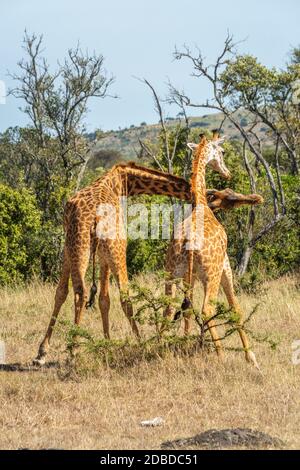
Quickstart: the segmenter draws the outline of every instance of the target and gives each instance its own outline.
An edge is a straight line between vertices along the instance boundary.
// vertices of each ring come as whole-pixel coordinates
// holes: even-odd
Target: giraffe
[[[71,277],[74,292],[75,324],[79,326],[86,300],[86,289],[84,280],[90,257],[91,252],[95,251],[97,218],[97,208],[104,204],[116,209],[117,219],[117,224],[121,223],[120,197],[125,196],[131,196],[139,194],[157,194],[171,196],[184,200],[189,200],[190,196],[189,184],[182,178],[151,169],[130,162],[126,164],[117,164],[102,177],[98,179],[92,184],[76,193],[67,203],[65,208],[64,219],[65,242],[61,274],[56,292],[53,312],[44,338],[39,347],[38,354],[33,363],[41,365],[45,363],[45,358],[49,349],[51,336],[60,310],[68,295],[69,278]],[[129,320],[133,332],[139,337],[139,333],[136,323],[133,318],[133,311],[131,303],[125,295],[127,289],[128,281],[126,262],[126,237],[122,238],[118,229],[115,239],[108,238],[100,239],[97,248],[101,270],[101,285],[99,303],[105,337],[109,337],[109,326],[108,319],[109,301],[108,288],[110,271],[115,276],[120,292],[120,298],[122,307]]]
[[[243,314],[234,292],[232,272],[227,253],[227,238],[225,230],[215,217],[208,205],[206,197],[205,170],[206,164],[214,160],[214,167],[222,166],[220,143],[224,140],[219,138],[218,134],[214,133],[213,141],[209,141],[202,135],[199,144],[188,144],[194,151],[191,185],[191,192],[193,204],[191,219],[192,242],[200,236],[196,231],[196,220],[197,208],[202,207],[203,211],[202,216],[203,239],[201,245],[187,249],[188,240],[184,221],[180,228],[184,234],[182,238],[173,238],[169,245],[166,260],[166,270],[168,277],[165,286],[165,291],[167,295],[174,297],[175,293],[174,279],[183,278],[188,289],[182,305],[183,310],[188,309],[191,305],[194,284],[196,276],[201,281],[204,287],[204,299],[202,309],[202,317],[207,320],[210,333],[219,357],[223,358],[223,351],[213,318],[215,308],[213,302],[216,298],[221,284],[227,298],[229,306],[233,308],[239,317],[238,330],[247,361],[252,363],[259,368],[254,354],[250,348],[248,338],[242,327]],[[189,334],[190,324],[190,318],[187,314],[184,319],[185,334]],[[251,195],[252,203],[261,203],[263,199],[256,195]],[[173,309],[169,306],[165,310],[164,315],[169,318],[173,313]]]

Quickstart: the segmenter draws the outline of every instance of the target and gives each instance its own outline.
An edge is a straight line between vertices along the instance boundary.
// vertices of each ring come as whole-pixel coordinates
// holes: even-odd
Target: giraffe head
[[[224,150],[221,144],[225,141],[225,136],[220,137],[218,131],[214,130],[212,140],[207,140],[205,136],[203,135],[200,136],[200,144],[188,143],[187,146],[194,152],[196,152],[199,145],[205,145],[205,165],[209,165],[213,170],[219,172],[224,179],[230,179],[231,177],[230,173],[224,162]]]

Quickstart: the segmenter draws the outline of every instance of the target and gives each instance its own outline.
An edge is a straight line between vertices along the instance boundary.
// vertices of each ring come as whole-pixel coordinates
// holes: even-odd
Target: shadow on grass
[[[77,369],[82,371],[85,369],[90,371],[98,369],[100,364],[113,369],[121,370],[136,366],[139,364],[163,359],[170,355],[174,356],[189,357],[202,352],[211,350],[209,343],[203,345],[199,341],[199,336],[185,336],[181,337],[173,336],[166,336],[158,339],[154,337],[147,340],[136,343],[127,340],[121,341],[102,339],[98,340],[90,337],[80,344],[80,349],[76,357],[76,365]]]
[[[42,366],[36,366],[28,363],[26,364],[18,363],[4,364],[0,364],[0,371],[13,372],[39,372],[46,369],[55,369],[60,368],[60,363],[56,361],[56,362],[52,361],[54,362],[49,362]]]

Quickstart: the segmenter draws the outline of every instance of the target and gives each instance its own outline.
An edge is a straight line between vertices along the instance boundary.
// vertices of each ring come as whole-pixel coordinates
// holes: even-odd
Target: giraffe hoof
[[[39,352],[37,357],[32,361],[32,364],[36,366],[41,366],[45,364],[46,362],[46,352],[42,351],[43,352]]]
[[[246,357],[247,361],[254,365],[260,372],[261,370],[257,362],[255,354],[254,355],[253,351],[248,351]]]
[[[43,358],[35,358],[32,362],[33,365],[36,366],[40,366],[44,365],[46,361],[45,358],[46,357],[41,357]]]

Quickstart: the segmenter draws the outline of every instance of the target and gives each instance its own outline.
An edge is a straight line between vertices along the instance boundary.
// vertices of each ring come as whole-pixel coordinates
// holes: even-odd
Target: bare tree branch
[[[205,60],[200,50],[197,49],[193,54],[188,47],[184,46],[182,51],[175,50],[174,57],[178,60],[186,59],[191,62],[193,69],[193,77],[206,79],[211,84],[212,90],[212,98],[200,103],[192,102],[188,96],[183,92],[178,91],[175,87],[170,84],[170,94],[174,103],[183,103],[183,106],[207,109],[212,109],[217,111],[223,113],[223,120],[228,119],[238,131],[244,141],[243,148],[243,159],[249,178],[251,189],[255,193],[255,183],[254,176],[247,158],[247,148],[255,157],[255,161],[259,163],[264,169],[272,197],[273,205],[273,219],[266,222],[256,235],[253,234],[255,215],[253,208],[252,208],[249,215],[249,221],[247,233],[248,242],[247,242],[249,250],[278,223],[285,211],[285,201],[278,160],[279,152],[279,144],[282,144],[286,150],[290,151],[284,135],[275,124],[271,117],[269,103],[265,102],[263,108],[258,106],[249,106],[248,109],[254,119],[252,123],[248,129],[244,128],[240,123],[237,117],[237,112],[241,106],[241,102],[232,95],[230,102],[227,98],[228,92],[225,82],[222,81],[222,74],[231,60],[237,57],[232,37],[228,34],[225,40],[224,45],[214,64],[210,65],[205,65]],[[277,163],[275,163],[277,184],[276,185],[270,165],[264,156],[264,151],[261,140],[255,131],[255,127],[259,122],[267,125],[277,138],[274,158]],[[279,201],[281,206],[281,216],[279,209]],[[257,88],[253,93],[258,93]]]

